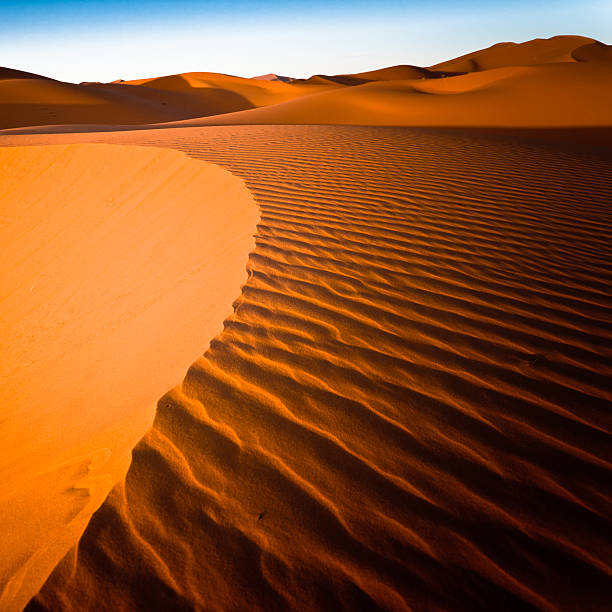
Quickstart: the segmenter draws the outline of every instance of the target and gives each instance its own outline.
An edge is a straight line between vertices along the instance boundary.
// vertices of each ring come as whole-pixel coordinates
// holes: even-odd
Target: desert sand
[[[612,123],[612,47],[585,37],[560,36],[521,44],[505,43],[427,68],[406,65],[349,75],[322,75],[290,81],[267,80],[271,75],[249,79],[213,73],[192,73],[113,84],[74,85],[30,77],[11,78],[12,70],[0,82],[0,98],[3,110],[0,128],[27,127],[26,132],[32,133],[31,126],[62,124],[62,131],[82,131],[85,125],[101,126],[111,123],[113,129],[131,124],[167,123],[173,126],[268,124],[299,124],[479,127],[604,127]],[[63,124],[81,124],[72,127]]]
[[[612,374],[612,152],[604,145],[612,123],[610,47],[576,36],[519,44],[503,44],[429,68],[407,66],[286,82],[199,73],[116,85],[173,95],[221,83],[249,99],[249,108],[129,129],[121,118],[101,131],[98,116],[42,127],[22,114],[2,136],[0,154],[11,163],[7,215],[21,200],[20,184],[30,184],[31,217],[20,219],[26,246],[52,242],[21,264],[19,231],[10,232],[6,287],[16,292],[41,278],[36,263],[75,256],[69,239],[59,248],[50,237],[62,234],[67,203],[106,201],[97,191],[103,176],[114,176],[118,210],[129,210],[143,190],[156,195],[139,240],[160,245],[159,231],[167,231],[182,247],[171,267],[164,246],[140,260],[144,269],[121,265],[123,284],[116,282],[115,246],[100,254],[92,240],[83,241],[111,281],[103,290],[96,275],[85,287],[102,295],[83,294],[77,303],[89,317],[80,322],[61,283],[47,288],[72,326],[65,363],[40,365],[51,382],[33,386],[65,408],[20,406],[16,402],[33,378],[9,352],[12,386],[4,401],[22,421],[23,444],[12,446],[5,464],[32,522],[49,523],[39,531],[14,519],[4,572],[4,606],[48,611],[119,610],[606,610],[612,598],[612,452],[609,381]],[[95,340],[113,354],[107,358],[92,340],[83,349],[94,364],[112,363],[114,370],[89,381],[92,386],[124,383],[121,392],[101,395],[75,419],[69,393],[80,393],[77,345],[86,330],[139,308],[152,291],[171,313],[161,339],[149,335],[161,327],[142,318],[137,338],[108,336],[97,327]],[[193,301],[186,301],[168,285],[202,257],[209,262],[225,292],[213,297],[191,285]],[[37,351],[36,329],[22,338],[17,306],[8,305],[10,345],[24,360]],[[239,226],[231,275],[198,235],[203,227],[223,245]],[[203,183],[165,189],[164,167],[195,165]],[[45,323],[44,297],[26,289],[35,324]],[[94,451],[107,447],[118,433],[115,472]],[[61,461],[51,431],[65,433],[70,470]],[[31,174],[54,173],[65,182],[50,192]],[[94,177],[88,154],[120,168]],[[46,559],[31,575],[15,567],[24,556]],[[53,516],[40,510],[38,473]],[[2,439],[16,439],[10,420],[0,422]],[[218,307],[201,333],[199,313]],[[41,213],[43,203],[58,205],[57,218]],[[159,276],[156,261],[164,275],[156,294],[148,283]],[[71,442],[87,444],[80,464]],[[242,226],[230,217],[229,205],[242,211]],[[128,472],[119,457],[134,446]],[[211,189],[223,176],[233,191]],[[187,201],[196,219],[180,221]],[[235,311],[207,347],[234,302]],[[55,556],[75,544],[52,572]],[[159,364],[159,347],[175,349]],[[142,256],[138,240],[126,253]],[[78,223],[96,223],[88,212]],[[248,244],[256,222],[255,248]]]
[[[246,279],[245,265],[258,217],[255,203],[241,180],[222,169],[167,149],[80,144],[63,146],[0,148],[1,256],[0,290],[2,405],[0,468],[1,480],[0,521],[6,531],[0,542],[0,610],[21,609],[83,530],[90,516],[127,469],[131,450],[153,419],[157,397],[180,381],[185,370],[220,329],[240,286]]]
[[[72,84],[0,67],[0,128],[71,123],[121,125],[157,123],[245,110],[289,100],[297,96],[327,89],[331,85],[289,84],[279,80],[259,80],[212,73],[188,73],[152,79],[106,83],[94,83]]]

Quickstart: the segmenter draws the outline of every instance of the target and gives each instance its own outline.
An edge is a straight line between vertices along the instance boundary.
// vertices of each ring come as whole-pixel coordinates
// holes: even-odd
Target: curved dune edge
[[[195,160],[178,151],[148,147],[91,144],[0,148],[0,272],[0,378],[0,522],[4,535],[0,542],[0,609],[7,612],[23,608],[67,550],[76,542],[90,517],[128,468],[132,448],[151,424],[157,398],[180,381],[189,364],[202,354],[232,311],[232,303],[246,279],[246,266],[259,216],[256,204],[242,180],[216,165]]]
[[[609,288],[612,229],[608,203],[611,186],[610,155],[492,138],[400,129],[281,126],[252,126],[95,135],[100,138],[174,147],[226,167],[244,178],[260,204],[262,218],[241,305],[206,354],[191,366],[182,384],[160,400],[154,425],[135,448],[129,472],[94,515],[78,545],[57,567],[27,611],[310,610],[607,610],[612,593],[612,549],[607,538],[612,498],[609,377],[612,367]]]
[[[558,36],[548,39],[537,39],[523,43],[501,43],[428,68],[405,65],[346,75],[317,75],[289,83],[248,79],[211,73],[187,73],[123,83],[73,85],[27,75],[5,79],[0,85],[0,98],[4,98],[0,135],[87,131],[99,131],[219,125],[275,125],[279,124],[437,127],[508,128],[579,128],[612,126],[611,95],[612,46],[582,36]]]

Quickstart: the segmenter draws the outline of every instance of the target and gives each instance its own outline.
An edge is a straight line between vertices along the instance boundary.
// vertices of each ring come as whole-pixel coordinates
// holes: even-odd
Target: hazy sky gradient
[[[403,63],[427,65],[502,41],[521,41],[560,34],[580,34],[612,43],[612,0],[566,1],[501,0],[493,3],[480,0],[416,2],[405,0],[306,2],[265,0],[261,1],[207,2],[192,0],[93,0],[0,0],[0,65],[25,70],[68,81],[129,79],[191,71],[210,71],[249,76],[270,72],[300,77],[318,73],[352,72]]]

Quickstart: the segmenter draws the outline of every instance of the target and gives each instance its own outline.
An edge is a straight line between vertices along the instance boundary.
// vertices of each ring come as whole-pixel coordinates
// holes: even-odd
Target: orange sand
[[[145,124],[233,112],[286,101],[301,95],[327,88],[319,86],[307,86],[276,81],[256,80],[212,73],[189,73],[158,78],[107,84],[97,83],[72,84],[0,68],[0,128],[12,128],[22,126],[66,124],[70,123],[119,125],[124,124]]]
[[[612,184],[610,154],[564,144],[521,143],[512,135],[381,128],[294,126],[245,126],[46,136],[14,137],[13,141],[81,139],[171,147],[225,166],[245,179],[263,211],[251,272],[235,317],[178,386],[159,401],[155,425],[135,449],[130,472],[93,518],[77,550],[59,566],[29,610],[88,610],[105,600],[104,610],[244,610],[280,610],[363,609],[484,610],[488,609],[605,610],[611,593],[612,548],[606,538],[612,498],[609,377],[612,373],[610,278],[612,225],[607,205]]]
[[[612,220],[609,208],[612,179],[611,150],[587,144],[606,140],[610,125],[610,47],[576,36],[519,44],[503,44],[430,68],[402,66],[351,75],[323,75],[290,83],[249,80],[253,86],[276,88],[251,91],[237,78],[201,73],[116,85],[148,95],[226,96],[210,89],[242,93],[251,106],[235,112],[131,131],[68,132],[96,128],[71,125],[17,130],[0,140],[5,146],[90,142],[171,149],[223,166],[245,181],[262,211],[247,279],[234,314],[203,356],[193,362],[182,382],[159,399],[154,424],[134,449],[131,466],[90,521],[78,545],[60,563],[27,609],[31,611],[308,610],[559,610],[604,612],[612,599],[612,421],[610,417],[612,362]],[[194,324],[177,312],[174,330],[189,331]],[[393,124],[447,126],[443,129],[385,127]],[[210,127],[208,123],[285,123]],[[22,593],[37,591],[36,581],[25,582]]]
[[[257,219],[257,209],[241,181],[217,166],[193,160],[175,151],[148,148],[82,144],[50,147],[0,148],[1,255],[0,274],[1,413],[0,428],[0,523],[7,532],[0,540],[0,610],[20,610],[84,529],[88,519],[129,466],[129,452],[152,421],[156,398],[179,381],[183,372],[219,330],[245,277],[245,265]]]
[[[113,125],[146,124],[170,122],[174,126],[265,124],[316,124],[349,125],[507,127],[576,127],[612,125],[612,47],[584,37],[560,36],[520,44],[504,43],[428,68],[400,66],[349,75],[320,75],[287,83],[278,80],[250,79],[211,73],[188,73],[153,79],[144,79],[118,84],[88,84],[79,86],[26,77],[0,79],[0,98],[2,105],[0,128],[40,125],[67,124]],[[61,131],[77,129],[74,125]]]

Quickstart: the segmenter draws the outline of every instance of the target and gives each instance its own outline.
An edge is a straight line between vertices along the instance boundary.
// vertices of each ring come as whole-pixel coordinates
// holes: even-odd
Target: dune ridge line
[[[0,257],[0,379],[0,479],[3,484],[0,500],[0,518],[5,536],[0,543],[0,609],[7,612],[23,608],[67,550],[74,545],[95,510],[128,469],[131,450],[151,424],[158,397],[179,382],[190,363],[207,349],[210,340],[220,332],[247,277],[247,263],[259,217],[257,206],[243,181],[218,165],[197,160],[171,149],[105,144],[58,145],[0,148],[0,237],[3,247]]]

